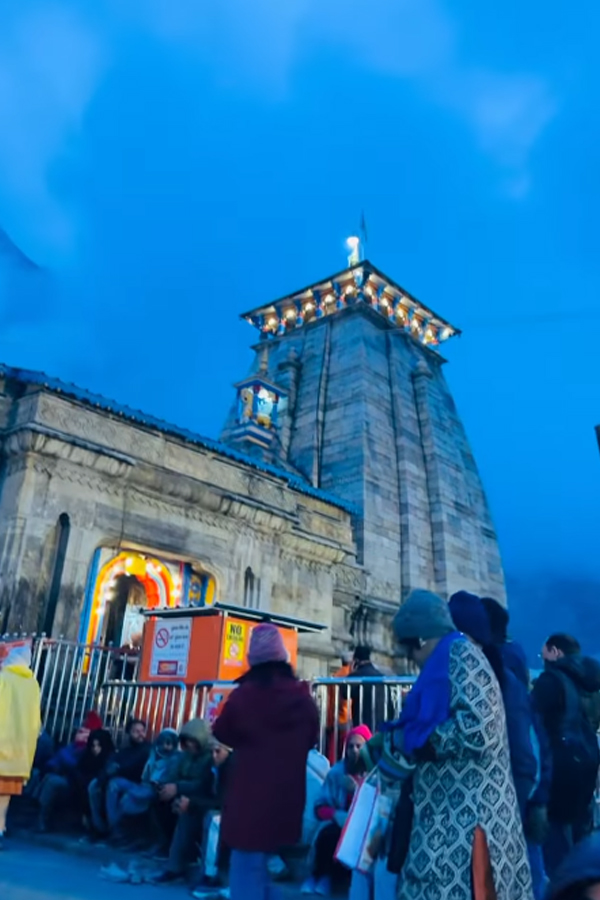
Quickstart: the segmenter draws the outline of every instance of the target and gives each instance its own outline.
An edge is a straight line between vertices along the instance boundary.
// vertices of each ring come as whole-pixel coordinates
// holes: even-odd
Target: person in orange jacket
[[[349,691],[343,685],[337,686],[332,685],[327,690],[327,755],[331,765],[335,764],[337,760],[341,759],[346,738],[349,729],[352,725],[350,709]],[[346,679],[352,671],[352,664],[353,656],[352,651],[342,653],[342,666],[332,674],[331,678]],[[337,741],[337,747],[335,741],[335,696],[338,690],[338,707],[337,724],[338,728]]]

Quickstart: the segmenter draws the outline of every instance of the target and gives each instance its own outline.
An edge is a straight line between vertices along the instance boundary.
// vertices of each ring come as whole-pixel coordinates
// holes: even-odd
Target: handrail
[[[116,739],[125,728],[131,717],[138,717],[147,721],[150,733],[154,734],[168,726],[180,731],[185,719],[188,694],[188,689],[184,682],[134,682],[121,680],[105,681],[99,689],[97,702],[98,712],[107,719],[111,719],[111,731]]]

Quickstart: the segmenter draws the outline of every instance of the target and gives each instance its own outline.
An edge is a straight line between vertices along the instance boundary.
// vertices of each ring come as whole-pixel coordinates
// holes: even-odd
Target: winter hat
[[[81,729],[90,731],[101,730],[103,727],[103,721],[97,712],[92,710],[87,713],[81,725]]]
[[[272,623],[262,623],[253,629],[248,652],[248,662],[251,667],[270,662],[281,662],[288,663],[289,655],[279,631]]]
[[[363,724],[352,728],[348,733],[346,739],[346,746],[352,736],[356,735],[360,736],[367,742],[373,737],[372,733],[368,726]]]
[[[393,622],[393,629],[397,640],[401,642],[407,639],[415,639],[428,640],[442,637],[456,631],[446,602],[437,595],[427,590],[418,589],[412,591],[408,598],[395,615]]]
[[[492,643],[492,636],[489,618],[485,608],[481,600],[478,596],[466,591],[459,591],[451,596],[448,606],[456,629],[460,631],[482,646],[486,646]]]

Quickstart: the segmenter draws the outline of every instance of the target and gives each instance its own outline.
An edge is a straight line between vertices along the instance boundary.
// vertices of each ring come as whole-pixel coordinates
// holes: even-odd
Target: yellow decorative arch
[[[180,585],[175,585],[172,575],[166,565],[157,558],[144,556],[134,552],[125,551],[110,560],[100,569],[95,584],[85,641],[87,643],[95,643],[100,639],[104,617],[114,581],[119,575],[133,575],[144,585],[148,599],[148,608],[165,607],[174,607],[179,599],[181,589]]]

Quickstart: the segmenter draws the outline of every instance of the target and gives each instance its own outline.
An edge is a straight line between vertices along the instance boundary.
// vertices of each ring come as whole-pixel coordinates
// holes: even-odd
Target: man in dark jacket
[[[390,699],[386,704],[386,685],[367,683],[351,687],[352,719],[354,728],[365,723],[374,733],[383,721],[393,717],[393,708]],[[365,645],[358,645],[354,652],[351,673],[346,677],[359,679],[374,678],[384,678],[383,673],[371,662],[371,648]]]
[[[545,847],[545,857],[548,873],[552,874],[571,848],[589,832],[591,825],[591,807],[599,758],[595,734],[598,726],[597,700],[600,689],[600,664],[581,655],[579,643],[569,635],[556,634],[548,638],[541,652],[546,668],[534,684],[532,695],[534,707],[542,720],[552,749],[553,771],[548,812],[551,831]],[[572,773],[569,761],[569,748],[575,741],[580,742],[586,763],[580,774]]]
[[[114,829],[120,818],[118,811],[121,796],[132,784],[139,784],[151,750],[151,745],[146,739],[146,723],[134,718],[128,724],[126,730],[127,744],[112,756],[102,774],[91,782],[88,791],[92,823],[96,833],[102,835]]]

